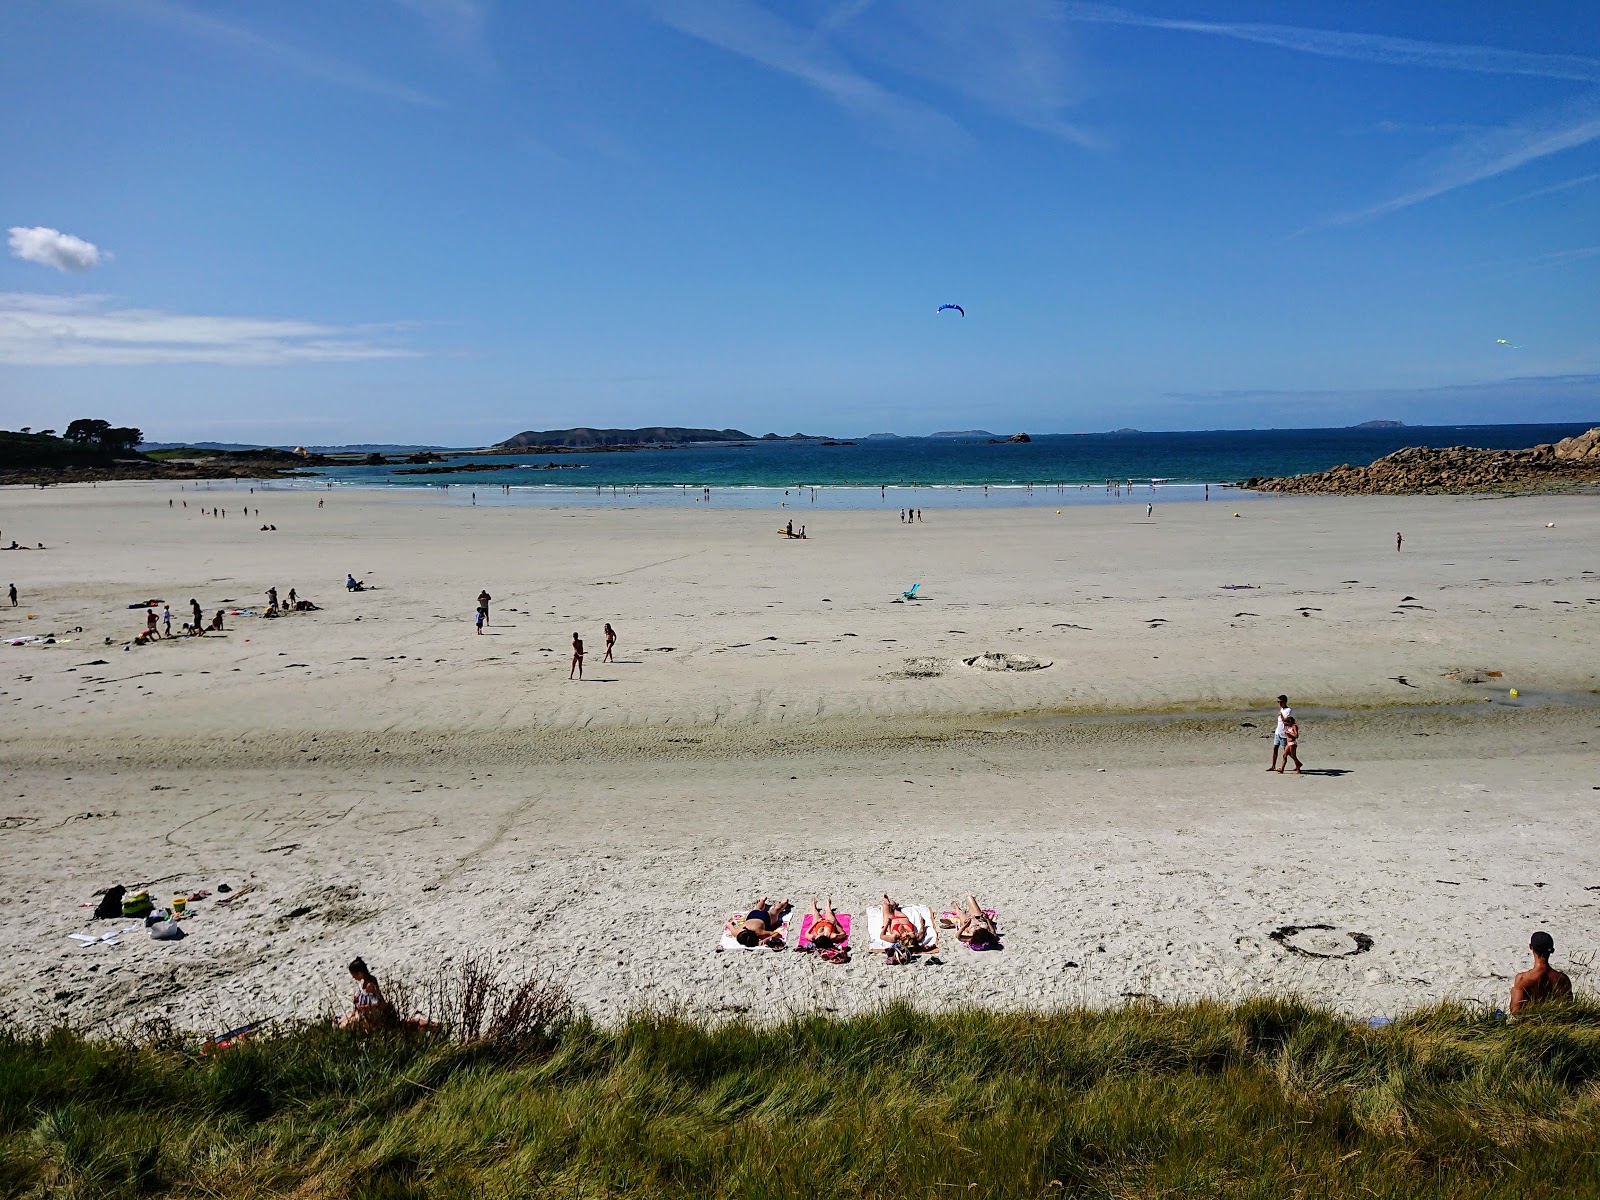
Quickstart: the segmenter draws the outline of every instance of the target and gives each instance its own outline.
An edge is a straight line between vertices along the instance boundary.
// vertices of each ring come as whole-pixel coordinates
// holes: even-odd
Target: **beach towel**
[[[747,947],[738,942],[735,935],[744,925],[749,910],[742,910],[730,916],[724,925],[720,941],[720,948],[725,951],[743,951],[761,949],[761,946]],[[795,910],[791,908],[784,916],[780,923],[783,938],[787,942],[792,931]]]
[[[964,913],[959,913],[953,910],[946,910],[940,914],[939,924],[946,928],[959,929]],[[997,940],[1001,935],[1001,930],[998,915],[994,909],[986,909],[982,910],[993,925]],[[963,942],[969,950],[978,951],[1001,948],[998,940],[986,947],[973,945],[969,942]]]
[[[929,952],[937,950],[937,925],[927,905],[901,905],[903,913],[914,922],[921,921],[927,926],[923,941],[916,949],[918,953]],[[869,936],[869,951],[873,953],[887,952],[891,944],[882,938],[882,904],[870,908],[867,913]]]
[[[802,919],[797,947],[803,951],[813,951],[817,949],[810,940],[810,931],[817,921],[815,913],[806,913]],[[842,939],[834,948],[843,949],[850,949],[851,916],[847,913],[836,915],[843,935]]]

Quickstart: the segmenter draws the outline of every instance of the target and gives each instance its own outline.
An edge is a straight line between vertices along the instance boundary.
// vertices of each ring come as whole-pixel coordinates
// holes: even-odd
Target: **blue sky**
[[[1336,425],[1377,417],[1423,423],[1600,419],[1600,5],[1474,3],[956,3],[951,0],[360,0],[242,5],[173,0],[17,0],[0,8],[0,335],[0,424],[58,428],[85,414],[137,425],[161,440],[487,443],[526,428],[667,423],[845,434],[974,427],[1035,432]]]

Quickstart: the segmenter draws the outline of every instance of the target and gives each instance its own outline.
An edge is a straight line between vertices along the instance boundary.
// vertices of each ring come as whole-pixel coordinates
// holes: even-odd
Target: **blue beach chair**
[[[919,582],[913,584],[911,588],[907,591],[902,593],[902,598],[906,600],[913,600],[917,599],[917,593],[921,585]]]

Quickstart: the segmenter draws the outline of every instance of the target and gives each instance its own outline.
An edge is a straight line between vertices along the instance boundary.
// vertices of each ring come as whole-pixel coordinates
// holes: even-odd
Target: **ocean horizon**
[[[992,443],[945,437],[869,438],[827,446],[820,441],[759,441],[552,454],[450,454],[423,469],[401,463],[310,468],[304,477],[247,485],[258,488],[374,488],[415,490],[422,499],[484,504],[593,505],[682,505],[705,502],[740,507],[796,506],[828,508],[1028,506],[1149,501],[1156,493],[1166,502],[1200,500],[1222,488],[1232,496],[1251,496],[1236,486],[1245,480],[1326,470],[1342,463],[1363,465],[1403,447],[1470,445],[1494,449],[1524,448],[1580,434],[1595,423],[1567,423],[1036,435],[1028,443]],[[231,490],[245,485],[219,481],[203,486]]]

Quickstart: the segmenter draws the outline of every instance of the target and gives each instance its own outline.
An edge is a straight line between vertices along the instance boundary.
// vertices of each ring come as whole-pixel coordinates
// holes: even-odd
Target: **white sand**
[[[790,543],[772,534],[787,513],[468,507],[423,494],[199,491],[144,485],[0,491],[0,536],[51,549],[0,554],[24,604],[0,610],[0,636],[56,632],[71,642],[0,649],[0,753],[9,792],[0,809],[1,938],[11,956],[0,999],[40,1020],[117,1023],[158,1008],[190,1027],[223,1027],[250,1016],[309,1014],[348,989],[341,965],[359,952],[383,975],[423,975],[444,958],[484,952],[511,968],[550,968],[597,1014],[671,1005],[693,1012],[853,1011],[902,994],[929,1005],[1113,1003],[1134,992],[1168,1000],[1290,989],[1356,1014],[1389,1014],[1445,996],[1501,1001],[1533,927],[1549,928],[1581,988],[1596,944],[1597,677],[1600,499],[1318,499],[1128,507],[942,512],[908,530],[889,514],[800,511],[812,538]],[[1002,912],[1006,950],[974,955],[945,935],[940,965],[891,968],[864,952],[842,968],[792,953],[716,954],[721,920],[760,890],[800,898],[825,892],[859,915],[884,891],[939,908],[969,889]],[[158,878],[157,894],[255,881],[258,891],[228,910],[200,901],[184,942],[77,947],[94,891]],[[324,606],[283,620],[230,619],[228,636],[121,649],[143,622],[130,600],[259,607],[269,583]],[[1299,704],[1356,711],[1307,718],[1306,765],[1341,775],[1266,776],[1271,696],[1283,689]],[[1267,936],[1276,927],[1323,923],[1372,937],[1372,951],[1339,959],[1297,958]],[[1032,672],[975,672],[958,661],[985,652],[1034,655],[1054,665]],[[568,683],[566,645],[577,628],[591,651],[585,683]],[[473,634],[474,597],[485,586],[495,597],[488,636]],[[619,663],[601,665],[602,621],[619,628]],[[379,588],[347,596],[346,570]],[[921,603],[891,603],[920,579]],[[1118,714],[1212,712],[1159,720]],[[1444,675],[1493,671],[1480,685]]]

